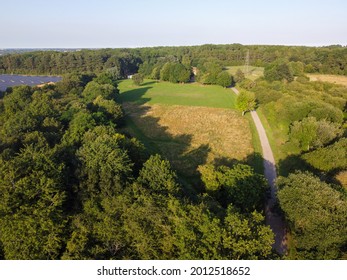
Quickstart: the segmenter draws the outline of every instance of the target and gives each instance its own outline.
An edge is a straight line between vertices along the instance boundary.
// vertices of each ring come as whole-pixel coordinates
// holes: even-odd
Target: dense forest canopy
[[[264,178],[247,165],[239,164],[231,168],[222,166],[219,170],[208,169],[201,174],[215,173],[220,179],[212,192],[208,184],[199,190],[187,192],[167,160],[158,155],[151,155],[137,139],[121,134],[118,129],[122,127],[123,110],[117,101],[118,89],[111,73],[105,72],[98,75],[70,74],[55,85],[48,85],[42,88],[21,86],[8,90],[0,103],[0,257],[6,259],[229,259],[267,259],[272,257],[273,232],[264,223],[262,207],[266,186]],[[242,199],[236,194],[241,190]]]

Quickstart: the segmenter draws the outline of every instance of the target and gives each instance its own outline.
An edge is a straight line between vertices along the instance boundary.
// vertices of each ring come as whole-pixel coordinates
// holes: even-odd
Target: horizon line
[[[253,44],[231,43],[201,43],[203,44],[171,45],[159,45],[137,46],[102,46],[80,47],[58,47],[60,46],[54,47],[0,47],[0,50],[17,49],[46,49],[48,50],[53,49],[62,49],[66,50],[73,49],[73,50],[80,49],[91,49],[89,50],[98,49],[128,49],[147,48],[170,47],[195,47],[207,45],[223,46],[224,45],[231,45],[254,46],[274,46],[297,47],[316,47],[320,48],[336,46],[343,47],[347,47],[347,44],[345,45],[337,43],[333,44],[302,44],[304,45],[296,44],[257,44],[259,43]]]

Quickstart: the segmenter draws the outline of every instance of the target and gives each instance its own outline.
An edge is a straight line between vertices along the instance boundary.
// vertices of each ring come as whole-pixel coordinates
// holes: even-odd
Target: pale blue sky
[[[347,45],[347,0],[256,0],[252,1],[232,0],[174,0],[170,1],[158,0],[57,0],[0,0],[0,48],[52,48],[56,47],[67,48],[92,48],[179,45],[197,45],[209,43],[218,44],[236,43],[247,44],[314,45],[316,46],[338,44]]]

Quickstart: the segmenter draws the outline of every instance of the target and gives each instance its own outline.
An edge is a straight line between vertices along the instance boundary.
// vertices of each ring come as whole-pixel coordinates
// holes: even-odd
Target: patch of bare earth
[[[145,105],[140,106],[132,103],[124,103],[123,107],[126,113],[132,120],[136,126],[156,147],[162,155],[169,159],[174,169],[188,176],[195,175],[198,166],[202,164],[211,163],[223,163],[233,160],[244,160],[254,152],[252,145],[252,137],[249,125],[248,120],[233,110],[202,107],[181,106],[153,105],[149,106]]]

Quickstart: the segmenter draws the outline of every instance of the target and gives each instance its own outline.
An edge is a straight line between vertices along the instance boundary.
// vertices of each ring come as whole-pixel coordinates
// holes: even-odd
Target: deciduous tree
[[[134,84],[138,86],[140,86],[143,82],[143,78],[142,74],[138,74],[140,73],[132,75],[132,79]]]
[[[236,106],[242,113],[243,116],[247,111],[251,111],[255,109],[256,105],[256,101],[255,94],[252,92],[244,90],[242,90],[239,94],[236,101]]]
[[[309,173],[297,173],[290,174],[288,178],[280,178],[277,183],[279,188],[278,195],[280,206],[284,212],[290,226],[294,241],[292,243],[294,254],[291,256],[301,259],[335,259],[340,257],[342,253],[342,247],[347,243],[347,222],[346,218],[347,208],[347,202],[343,195],[337,191],[331,186],[321,181],[316,177]]]

